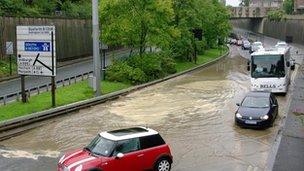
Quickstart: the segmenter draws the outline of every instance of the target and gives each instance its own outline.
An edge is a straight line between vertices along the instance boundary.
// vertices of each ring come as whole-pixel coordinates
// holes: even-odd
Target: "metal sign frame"
[[[56,65],[55,34],[55,26],[17,26],[17,52],[18,74],[21,75],[49,76],[56,76]]]
[[[14,51],[13,42],[8,41],[7,43],[6,41],[6,55],[13,55],[14,53]]]

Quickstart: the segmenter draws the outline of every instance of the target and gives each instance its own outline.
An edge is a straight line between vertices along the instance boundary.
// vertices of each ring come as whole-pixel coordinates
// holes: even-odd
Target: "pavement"
[[[295,171],[304,171],[304,66],[302,61],[302,65],[299,69],[298,74],[295,81],[295,85],[290,105],[290,109],[287,116],[284,128],[283,127],[281,141],[279,145],[278,149],[273,168],[274,171],[288,171],[286,170]]]
[[[64,62],[60,64],[60,68],[58,65],[57,72],[56,81],[65,80],[63,79],[69,78],[91,72],[93,69],[93,62],[92,58],[91,58],[85,57],[87,58],[78,59],[71,62],[71,61]],[[0,97],[16,93],[21,91],[21,83],[20,78],[15,78],[17,79],[13,79],[6,81],[0,82]],[[26,89],[35,88],[39,86],[42,86],[51,83],[51,79],[48,77],[28,76],[25,80],[25,85]],[[125,50],[120,50],[112,52],[107,53],[106,64],[107,67],[111,62],[111,58],[121,58],[129,54],[129,50],[123,49]]]

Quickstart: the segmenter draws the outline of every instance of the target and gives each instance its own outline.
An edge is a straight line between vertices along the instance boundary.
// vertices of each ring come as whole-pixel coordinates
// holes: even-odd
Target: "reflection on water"
[[[229,57],[222,61],[205,69],[136,92],[112,102],[109,102],[86,109],[80,111],[79,113],[54,119],[43,126],[11,139],[1,142],[0,145],[14,149],[25,149],[31,151],[64,151],[81,147],[88,143],[97,133],[101,131],[133,126],[138,125],[144,125],[155,129],[159,131],[171,146],[174,157],[174,170],[247,170],[248,167],[263,169],[268,155],[271,144],[274,138],[278,126],[265,130],[254,130],[244,129],[234,126],[234,113],[236,109],[235,103],[239,102],[247,91],[249,91],[249,79],[246,69],[246,60],[237,56],[233,51]],[[286,98],[280,97],[280,115],[282,115],[285,104]],[[0,155],[7,156],[7,152],[0,151]]]

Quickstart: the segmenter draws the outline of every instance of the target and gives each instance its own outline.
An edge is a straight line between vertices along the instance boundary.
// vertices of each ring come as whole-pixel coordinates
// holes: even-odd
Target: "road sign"
[[[6,55],[13,55],[14,51],[13,50],[13,42],[6,42]]]
[[[26,42],[24,43],[25,47],[25,51],[30,52],[32,51],[37,52],[49,52],[51,51],[50,46],[50,42]]]
[[[55,26],[17,26],[17,52],[18,70],[18,74],[23,75],[51,76],[56,76],[56,50],[55,40],[56,42],[55,35]]]

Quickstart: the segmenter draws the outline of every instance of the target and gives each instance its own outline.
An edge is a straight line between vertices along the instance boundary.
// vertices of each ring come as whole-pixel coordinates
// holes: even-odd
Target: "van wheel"
[[[171,169],[171,165],[170,161],[166,158],[162,158],[158,160],[155,166],[155,171],[170,171]]]

